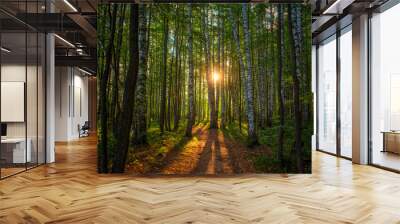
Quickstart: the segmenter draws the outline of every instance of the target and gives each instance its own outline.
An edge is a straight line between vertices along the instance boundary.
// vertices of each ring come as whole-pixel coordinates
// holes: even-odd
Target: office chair
[[[85,121],[84,126],[83,124],[81,128],[79,124],[78,126],[79,132],[79,138],[81,137],[85,137],[89,136],[89,130],[90,128],[89,121]]]

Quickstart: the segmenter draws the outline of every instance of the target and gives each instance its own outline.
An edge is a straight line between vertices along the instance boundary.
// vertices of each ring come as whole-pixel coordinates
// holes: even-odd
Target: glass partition
[[[11,175],[21,172],[45,162],[45,62],[46,58],[45,45],[45,35],[34,28],[16,19],[10,14],[0,12],[0,49],[1,53],[0,62],[0,88],[1,92],[0,103],[1,136],[0,153],[0,178],[4,178]],[[33,13],[37,13],[43,10],[44,1],[19,1],[15,9],[20,15],[24,12]],[[1,2],[0,7],[6,6],[9,7],[16,6],[14,2],[5,3]]]
[[[331,153],[336,153],[336,83],[336,79],[337,75],[336,70],[336,36],[334,35],[319,45],[318,52],[318,125],[318,149],[324,151]]]
[[[28,67],[26,66],[27,58],[27,37],[25,32],[17,32],[13,33],[2,33],[1,38],[2,51],[1,64],[1,124],[2,128],[1,145],[2,167],[2,178],[22,171],[26,169],[27,162],[31,163],[31,156],[30,143],[27,144],[26,105],[26,82]]]

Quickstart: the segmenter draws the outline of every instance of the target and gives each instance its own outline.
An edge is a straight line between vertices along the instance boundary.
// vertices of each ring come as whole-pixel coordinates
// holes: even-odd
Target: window
[[[351,25],[341,31],[340,42],[340,145],[340,154],[345,157],[352,158],[352,38]]]
[[[318,125],[318,149],[324,151],[332,153],[336,153],[336,90],[336,75],[337,77],[336,68],[336,36],[334,35],[319,45],[318,52]]]
[[[371,79],[370,118],[371,122],[370,129],[372,145],[371,154],[372,163],[381,166],[396,170],[400,170],[400,106],[399,100],[400,92],[400,67],[399,58],[400,46],[399,42],[400,38],[400,30],[393,28],[398,26],[400,19],[400,5],[397,5],[379,14],[375,14],[371,19],[371,26],[372,32],[371,41]]]

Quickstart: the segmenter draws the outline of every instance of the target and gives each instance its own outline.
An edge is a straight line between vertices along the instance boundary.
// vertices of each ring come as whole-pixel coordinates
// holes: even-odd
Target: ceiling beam
[[[25,22],[23,23],[28,24],[32,27],[43,32],[53,32],[76,31],[81,31],[82,29],[78,24],[65,14],[57,13],[18,13],[16,16],[19,20]]]
[[[85,33],[88,37],[86,40],[91,46],[96,46],[97,31],[96,28],[91,25],[86,18],[79,14],[68,14],[67,16],[79,26],[80,26]]]
[[[324,10],[322,14],[327,15],[333,15],[342,14],[345,8],[346,8],[354,2],[356,0],[337,0],[333,2],[331,3],[333,4],[328,5],[326,9]]]
[[[87,67],[94,71],[98,70],[97,69],[97,62],[96,58],[89,56],[55,56],[55,65],[58,66],[72,66]]]

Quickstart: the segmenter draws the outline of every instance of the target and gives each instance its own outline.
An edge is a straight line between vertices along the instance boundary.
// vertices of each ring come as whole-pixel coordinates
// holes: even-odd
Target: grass
[[[232,139],[239,141],[244,144],[247,144],[247,124],[243,125],[242,123],[242,129],[240,129],[239,124],[235,122],[231,123],[229,123],[224,127],[226,128],[222,130],[225,135]]]

